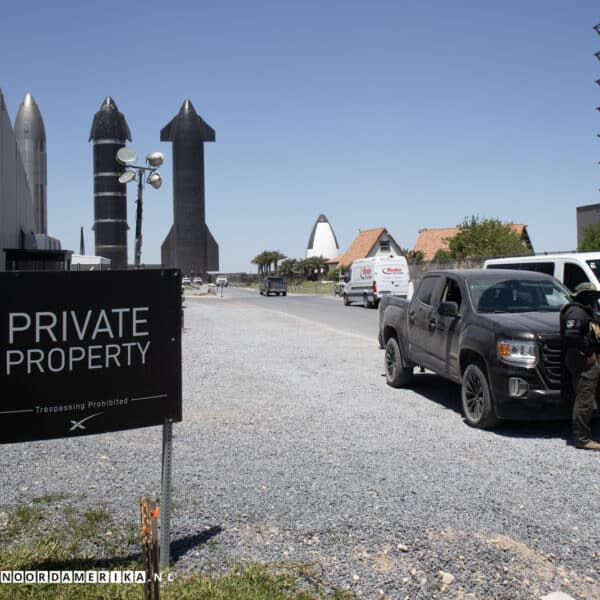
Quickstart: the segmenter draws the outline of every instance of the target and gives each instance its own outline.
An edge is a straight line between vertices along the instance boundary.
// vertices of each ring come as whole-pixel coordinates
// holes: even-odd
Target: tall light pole
[[[119,163],[124,165],[127,168],[120,174],[118,179],[120,183],[129,183],[138,178],[138,186],[135,237],[135,245],[134,264],[136,269],[140,269],[141,261],[142,233],[143,199],[143,186],[145,181],[155,189],[159,189],[162,183],[162,178],[157,170],[162,164],[164,159],[162,153],[158,152],[153,152],[145,156],[146,166],[133,164],[137,159],[137,153],[132,149],[124,146],[118,150],[116,159]]]

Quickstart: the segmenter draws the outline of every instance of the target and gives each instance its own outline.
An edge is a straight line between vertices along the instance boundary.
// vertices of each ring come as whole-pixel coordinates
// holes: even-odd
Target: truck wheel
[[[287,295],[287,292],[283,292],[282,295],[285,296]]]
[[[350,304],[350,302],[347,295],[345,293],[343,296],[344,304],[345,306],[349,306]]]
[[[467,366],[462,379],[461,394],[463,413],[465,418],[469,425],[477,428],[486,429],[492,428],[500,423],[494,412],[492,398],[487,378],[484,369],[480,363],[472,363]]]
[[[385,348],[385,366],[386,382],[392,387],[398,388],[406,385],[412,380],[413,368],[411,367],[407,368],[403,366],[401,351],[397,340],[393,337],[388,339]]]

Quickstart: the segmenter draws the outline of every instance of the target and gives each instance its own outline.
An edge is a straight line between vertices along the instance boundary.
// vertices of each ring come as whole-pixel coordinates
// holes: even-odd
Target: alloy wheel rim
[[[477,374],[470,374],[466,381],[465,390],[465,394],[466,406],[470,416],[475,419],[477,419],[481,416],[483,409],[483,388],[481,380]]]
[[[394,373],[396,361],[396,353],[394,348],[390,346],[390,347],[386,348],[386,367],[387,373],[391,378]]]

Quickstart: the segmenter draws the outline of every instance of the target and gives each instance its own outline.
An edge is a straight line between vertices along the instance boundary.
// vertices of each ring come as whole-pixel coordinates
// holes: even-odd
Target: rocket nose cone
[[[186,99],[183,103],[181,108],[179,112],[179,116],[197,116],[197,114],[195,109],[192,103],[189,99]]]
[[[39,108],[31,93],[27,93],[24,99],[19,108],[19,111],[28,112],[26,113],[35,114],[35,113],[39,114]]]
[[[113,97],[107,96],[103,102],[100,108],[100,110],[105,111],[118,111],[116,104],[112,98]]]
[[[31,108],[33,106],[37,106],[35,101],[32,96],[31,93],[27,93],[22,103],[23,107]]]
[[[110,96],[107,96],[101,105],[99,110],[94,116],[89,136],[89,140],[96,139],[104,139],[131,140],[131,135],[127,123],[123,114],[119,112],[115,102]]]
[[[29,92],[25,97],[18,110],[15,119],[14,130],[17,137],[21,139],[33,138],[40,139],[45,139],[45,129],[41,113],[37,104],[32,95]]]
[[[318,223],[328,223],[328,220],[324,214],[322,214],[318,217],[317,222]]]

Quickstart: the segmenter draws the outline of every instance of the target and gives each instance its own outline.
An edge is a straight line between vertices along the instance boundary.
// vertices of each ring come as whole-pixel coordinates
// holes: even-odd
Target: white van
[[[397,295],[406,297],[408,292],[409,278],[409,271],[407,261],[403,256],[389,257],[376,256],[357,260],[353,262],[347,275],[343,293],[344,303],[347,307],[353,302],[362,302],[365,307],[377,307],[383,295]]]
[[[522,256],[506,258],[489,259],[484,262],[483,268],[500,269],[514,269],[535,271],[545,273],[553,276],[560,281],[573,292],[578,283],[591,282],[600,292],[600,252],[579,252],[547,254],[530,256]]]

